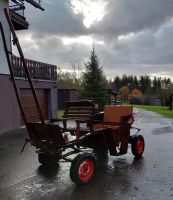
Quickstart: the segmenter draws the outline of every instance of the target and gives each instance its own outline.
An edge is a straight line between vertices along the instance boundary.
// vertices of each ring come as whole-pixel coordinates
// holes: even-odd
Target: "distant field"
[[[134,105],[134,107],[140,108],[150,111],[155,112],[168,118],[173,118],[173,111],[169,110],[169,108],[165,106],[154,106],[140,105]]]

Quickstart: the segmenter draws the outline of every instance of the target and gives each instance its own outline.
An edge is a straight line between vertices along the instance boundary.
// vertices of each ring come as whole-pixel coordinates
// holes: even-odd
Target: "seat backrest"
[[[66,102],[65,107],[65,111],[63,116],[64,118],[77,119],[87,119],[89,118],[97,112],[97,105],[90,101],[86,101],[88,100],[84,101],[68,102]]]
[[[133,107],[131,106],[124,106],[110,105],[106,105],[104,109],[104,122],[115,122],[119,123],[121,118],[121,116],[125,116],[131,114],[132,114],[133,110]]]
[[[58,145],[60,146],[65,144],[65,142],[62,132],[63,134],[62,128],[61,128],[57,125],[48,124],[44,124],[44,125],[40,123],[27,123],[27,125],[29,132],[29,136],[33,142],[33,145],[37,147],[38,148],[45,149],[46,147],[48,151],[52,151],[56,152]]]

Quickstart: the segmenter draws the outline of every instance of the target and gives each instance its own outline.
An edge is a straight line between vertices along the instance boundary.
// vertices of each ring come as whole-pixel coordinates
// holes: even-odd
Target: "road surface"
[[[151,200],[157,200],[155,199],[166,200],[173,200],[173,121],[151,112],[139,109],[137,111],[144,114],[133,125],[142,129],[141,134],[144,136],[146,145],[145,151],[143,157],[139,160],[135,160],[129,147],[128,154],[117,157],[109,156],[107,160],[98,163],[97,173],[92,182],[86,186],[76,187],[69,177],[69,173],[70,163],[62,163],[48,168],[40,165],[37,159],[37,155],[34,148],[27,144],[25,151],[21,154],[20,152],[26,132],[25,129],[14,131],[0,136],[0,145],[5,151],[0,150],[0,200],[38,200],[42,199],[47,200],[82,200],[114,200],[118,199],[127,200]]]

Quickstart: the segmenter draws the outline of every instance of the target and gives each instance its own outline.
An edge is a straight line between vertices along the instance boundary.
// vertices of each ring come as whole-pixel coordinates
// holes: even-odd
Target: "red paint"
[[[94,172],[94,164],[91,160],[85,159],[87,160],[83,160],[79,167],[78,174],[80,179],[85,182],[88,182],[92,176]]]
[[[140,137],[137,142],[137,151],[139,154],[143,153],[144,149],[144,143],[142,139]]]

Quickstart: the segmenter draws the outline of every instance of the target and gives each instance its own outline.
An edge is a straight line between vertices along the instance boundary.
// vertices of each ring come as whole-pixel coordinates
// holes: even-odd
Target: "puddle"
[[[146,118],[143,118],[141,119],[141,123],[149,123],[154,124],[152,123],[163,125],[167,125],[167,123],[161,118],[157,118],[150,117]]]
[[[165,127],[159,128],[155,128],[152,132],[154,134],[164,134],[173,133],[173,128],[169,126]]]

